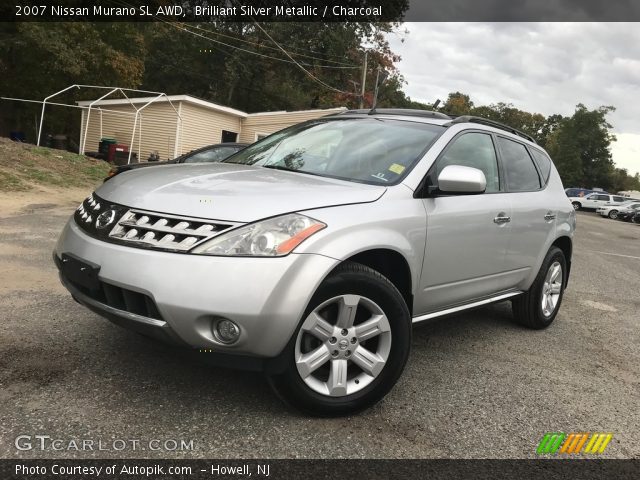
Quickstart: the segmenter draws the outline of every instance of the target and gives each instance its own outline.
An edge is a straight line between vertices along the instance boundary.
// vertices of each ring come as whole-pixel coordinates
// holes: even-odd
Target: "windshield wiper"
[[[309,175],[318,176],[324,177],[324,175],[307,171],[300,170],[291,168],[286,166],[271,164],[273,165],[262,165],[263,168],[267,168],[272,169],[292,172],[305,174]]]

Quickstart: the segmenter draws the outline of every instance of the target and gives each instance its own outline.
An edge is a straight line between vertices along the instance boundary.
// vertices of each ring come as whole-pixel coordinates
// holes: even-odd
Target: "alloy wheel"
[[[554,312],[558,304],[562,290],[563,275],[561,263],[555,260],[550,266],[545,278],[542,288],[541,304],[542,308],[542,312],[545,317],[550,317]]]
[[[307,386],[318,393],[332,397],[340,397],[353,394],[363,389],[379,376],[389,358],[391,347],[391,330],[388,318],[380,307],[373,301],[363,296],[355,295],[342,295],[327,300],[314,309],[304,321],[296,339],[295,352],[295,360],[298,373]]]

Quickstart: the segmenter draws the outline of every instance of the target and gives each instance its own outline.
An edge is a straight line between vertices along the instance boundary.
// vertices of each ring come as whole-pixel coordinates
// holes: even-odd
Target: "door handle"
[[[546,215],[545,213],[544,219],[547,221],[550,221],[555,219],[556,217],[556,215],[549,211]]]
[[[507,223],[511,221],[511,218],[505,214],[506,213],[500,212],[493,220],[493,222],[497,224],[503,224]]]

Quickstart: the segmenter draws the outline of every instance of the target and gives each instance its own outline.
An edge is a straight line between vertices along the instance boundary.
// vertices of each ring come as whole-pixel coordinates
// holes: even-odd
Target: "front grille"
[[[145,317],[159,320],[163,320],[161,315],[153,299],[147,295],[127,289],[99,280],[100,287],[96,290],[92,290],[71,280],[65,276],[64,280],[85,295],[98,302],[116,309],[139,315]]]
[[[186,252],[196,246],[227,230],[236,226],[235,224],[141,210],[133,209],[107,201],[99,197],[94,193],[87,198],[77,209],[74,217],[77,225],[89,235],[108,242],[123,244],[134,247],[155,249],[176,252]]]
[[[205,220],[193,219],[131,209],[124,214],[110,233],[109,237],[132,243],[142,244],[147,246],[177,251],[186,251],[198,244],[211,238],[234,225],[217,223]]]

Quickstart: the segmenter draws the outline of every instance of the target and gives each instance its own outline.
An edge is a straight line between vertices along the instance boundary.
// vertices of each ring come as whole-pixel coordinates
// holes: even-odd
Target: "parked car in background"
[[[640,224],[640,211],[635,211],[637,212],[632,215],[634,216],[631,216],[631,220],[633,223]]]
[[[584,197],[592,193],[608,193],[608,192],[597,190],[581,188],[569,188],[565,189],[565,194],[569,197]]]
[[[634,213],[640,206],[640,201],[636,200],[630,200],[618,205],[614,205],[598,207],[595,212],[603,216],[613,219],[619,218],[622,214],[624,217],[626,213]]]
[[[162,162],[154,162],[134,163],[117,166],[113,166],[109,172],[105,181],[123,172],[141,168],[173,164],[194,163],[203,163],[218,162],[245,148],[249,144],[239,143],[220,143],[199,148],[181,156],[171,160]]]
[[[351,111],[299,124],[273,134],[217,164],[183,167],[176,165],[131,172],[103,184],[80,205],[61,233],[53,254],[63,283],[77,301],[118,324],[197,349],[208,349],[207,361],[219,360],[229,366],[264,370],[279,396],[303,411],[316,415],[345,415],[373,405],[391,389],[403,371],[412,346],[411,328],[415,323],[510,299],[515,321],[533,330],[549,327],[557,316],[569,277],[576,215],[563,190],[561,179],[549,156],[531,137],[508,126],[477,117],[452,117],[436,112],[380,109]],[[536,334],[530,342],[554,341]]]
[[[605,194],[597,192],[596,193],[592,193],[584,197],[569,197],[570,200],[575,210],[588,209],[592,209],[594,210],[600,207],[612,205],[617,206],[629,200],[628,198],[617,195]]]

